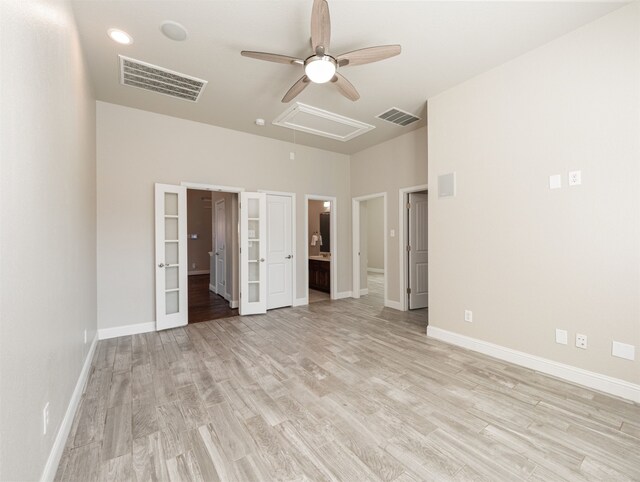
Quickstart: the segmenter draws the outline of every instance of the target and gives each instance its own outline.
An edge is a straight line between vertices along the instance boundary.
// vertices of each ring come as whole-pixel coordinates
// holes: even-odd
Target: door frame
[[[406,244],[408,239],[408,229],[409,225],[407,204],[408,200],[408,194],[418,192],[429,191],[427,184],[402,188],[399,191],[399,264],[400,308],[403,312],[408,310],[407,280],[408,276],[407,265],[408,267],[408,253],[406,248]]]
[[[388,226],[387,203],[387,192],[380,192],[352,198],[352,298],[360,298],[360,272],[361,268],[360,243],[360,203],[381,197],[383,198],[383,233],[384,283],[384,306],[388,306],[388,259],[387,246]]]
[[[336,196],[330,196],[310,194],[305,194],[304,201],[304,214],[305,226],[304,237],[305,241],[304,258],[305,265],[304,269],[305,277],[305,290],[306,296],[300,302],[296,302],[294,306],[309,304],[309,208],[309,201],[329,201],[331,204],[331,212],[330,226],[331,232],[330,236],[331,252],[330,268],[331,274],[331,280],[330,299],[337,299],[338,294],[337,285],[338,248],[337,245],[337,200]]]
[[[291,224],[292,238],[291,242],[293,259],[292,268],[292,306],[297,306],[296,302],[297,286],[296,282],[297,262],[298,262],[296,248],[297,237],[296,224],[296,193],[276,191],[270,190],[258,189],[257,192],[264,193],[268,195],[274,195],[286,197],[291,197]]]
[[[225,247],[224,268],[225,273],[224,286],[224,292],[222,296],[226,298],[228,288],[226,285],[227,262],[226,229],[226,202],[224,198],[214,202],[214,213],[215,225],[213,229],[214,233],[215,244],[218,243],[218,204],[222,204],[223,206],[225,229],[224,227],[225,235],[224,243]],[[218,263],[217,246],[213,245],[215,261],[214,265],[215,279],[216,280],[214,293],[221,295],[218,288],[220,283],[218,274]]]
[[[239,187],[201,183],[186,181],[181,181],[179,185],[190,189],[217,192],[236,194],[246,191],[245,187]],[[227,300],[231,309],[238,308],[239,300],[233,300],[233,296],[231,296]],[[240,269],[240,258],[238,255],[238,274]],[[226,266],[226,270],[231,267]],[[223,293],[222,296],[226,299]],[[187,317],[187,323],[188,321],[188,315]],[[188,209],[187,214],[188,216]]]

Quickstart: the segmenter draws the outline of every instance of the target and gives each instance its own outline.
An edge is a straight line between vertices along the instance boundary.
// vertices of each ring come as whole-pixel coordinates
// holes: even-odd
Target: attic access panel
[[[273,121],[273,125],[284,127],[345,142],[363,134],[375,128],[375,126],[308,105],[296,102],[278,117]]]

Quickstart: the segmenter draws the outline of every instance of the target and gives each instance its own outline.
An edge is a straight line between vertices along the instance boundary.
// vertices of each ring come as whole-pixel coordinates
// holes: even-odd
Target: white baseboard
[[[110,328],[98,329],[98,336],[99,340],[103,340],[112,338],[156,331],[156,322],[148,322],[144,323],[134,324]]]
[[[379,273],[383,274],[384,273],[384,269],[378,268],[367,268],[367,271],[370,272],[375,273]]]
[[[216,293],[216,291],[214,285],[210,284],[208,285],[209,287],[209,291]]]
[[[384,303],[385,307],[387,307],[401,311],[402,311],[402,307],[400,302],[387,299],[385,299]]]
[[[239,301],[237,300],[229,300],[231,310],[232,309],[237,309],[239,306]]]
[[[307,296],[302,298],[296,298],[293,303],[294,308],[295,307],[298,306],[309,305]]]
[[[366,289],[360,289],[360,295],[363,296],[363,295],[367,295],[369,291],[368,292],[368,288],[364,288]]]
[[[98,341],[97,333],[93,340],[86,356],[75,387],[64,415],[42,473],[40,480],[43,482],[49,482],[54,480],[65,446],[68,437],[72,427],[73,421],[77,411],[90,371],[92,361]]]
[[[561,363],[498,345],[462,335],[432,326],[427,326],[427,336],[442,341],[485,354],[498,359],[506,361],[577,384],[629,400],[640,403],[640,386],[626,381]]]
[[[190,271],[189,270],[188,275],[197,275],[210,274],[210,270],[195,270],[194,271]]]
[[[352,291],[346,291],[344,292],[337,292],[334,299],[341,299],[348,298],[352,297]]]

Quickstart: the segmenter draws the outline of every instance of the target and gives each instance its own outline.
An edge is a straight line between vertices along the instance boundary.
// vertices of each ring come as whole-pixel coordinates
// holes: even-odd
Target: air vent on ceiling
[[[397,108],[390,108],[390,109],[378,115],[377,117],[388,122],[401,126],[406,126],[419,120],[420,118],[409,113],[401,110]]]
[[[289,108],[273,121],[274,125],[288,128],[337,140],[345,142],[365,133],[376,127],[371,125],[321,109],[297,102]]]
[[[140,88],[162,94],[190,101],[197,102],[202,92],[207,84],[207,81],[173,71],[137,60],[119,55],[120,63],[120,80],[121,84]]]

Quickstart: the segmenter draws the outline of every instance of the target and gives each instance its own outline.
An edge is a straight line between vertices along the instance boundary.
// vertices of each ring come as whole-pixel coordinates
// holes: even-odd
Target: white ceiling
[[[309,29],[312,0],[278,1],[217,0],[213,1],[191,0],[153,1],[123,0],[76,0],[74,9],[97,98],[104,101],[289,141],[294,141],[294,131],[270,124],[291,104],[282,104],[279,99],[302,74],[302,67],[271,63],[242,57],[240,50],[259,50],[304,58],[309,55]],[[425,101],[432,96],[579,27],[627,3],[611,1],[500,2],[329,0],[332,29],[331,53],[336,54],[368,46],[396,43],[402,44],[402,55],[378,63],[340,69],[361,93],[361,100],[350,102],[329,85],[311,85],[294,100],[375,125],[375,129],[351,141],[343,142],[296,132],[295,142],[328,150],[350,154],[405,133],[425,124]],[[118,53],[209,81],[200,101],[194,104],[119,84]],[[374,117],[392,106],[422,117],[420,122],[408,127],[397,127]],[[171,41],[161,34],[159,26],[165,20],[177,21],[187,28],[190,37],[184,42]],[[135,39],[131,46],[117,45],[105,33],[111,26],[125,30]],[[253,121],[258,117],[266,119],[266,127],[257,127]]]

